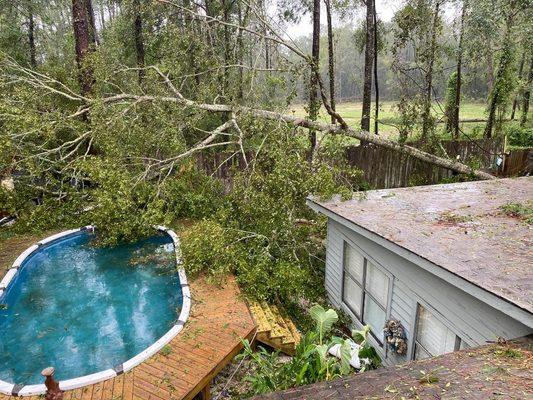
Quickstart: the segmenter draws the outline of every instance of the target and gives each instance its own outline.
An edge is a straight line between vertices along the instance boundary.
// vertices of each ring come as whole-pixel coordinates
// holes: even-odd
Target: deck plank
[[[234,278],[230,276],[223,287],[208,284],[203,277],[190,282],[192,305],[190,316],[181,333],[170,342],[164,354],[159,353],[128,372],[107,381],[65,393],[65,399],[88,400],[168,400],[189,399],[193,397],[235,356],[242,347],[242,338],[252,338],[255,328],[255,323],[242,296]],[[0,395],[0,400],[14,400],[13,397]]]

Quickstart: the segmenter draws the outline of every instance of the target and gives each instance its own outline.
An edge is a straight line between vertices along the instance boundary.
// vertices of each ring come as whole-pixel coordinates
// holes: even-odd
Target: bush
[[[318,301],[324,297],[323,278],[325,251],[322,239],[325,235],[325,219],[318,216],[305,204],[308,194],[329,197],[336,193],[342,193],[347,196],[362,185],[360,171],[338,166],[332,166],[319,160],[312,164],[307,161],[306,144],[302,144],[290,133],[272,136],[270,142],[264,146],[261,153],[254,162],[254,166],[240,173],[235,177],[233,189],[227,196],[222,207],[208,219],[201,222],[191,230],[183,241],[183,254],[186,267],[191,275],[206,272],[209,277],[217,279],[230,271],[234,273],[243,290],[248,296],[260,299],[278,300],[284,303],[298,301],[302,298]]]
[[[319,306],[313,306],[309,312],[315,323],[315,329],[304,335],[296,348],[295,355],[288,361],[283,361],[278,352],[271,353],[260,346],[258,353],[252,350],[248,341],[244,341],[244,352],[238,357],[242,358],[251,357],[254,372],[247,379],[251,384],[251,395],[255,395],[323,381],[328,381],[352,373],[353,369],[349,363],[351,356],[350,341],[331,335],[331,328],[338,319],[337,313],[333,309],[325,310]],[[351,333],[355,342],[360,345],[359,352],[360,360],[364,359],[360,372],[378,367],[381,362],[374,348],[368,344],[367,339],[370,327],[366,327],[362,330]],[[327,350],[336,344],[340,345],[340,359],[329,355]]]
[[[506,127],[505,132],[508,138],[509,145],[519,147],[525,147],[529,148],[533,147],[533,127],[522,127],[518,124],[511,124]]]

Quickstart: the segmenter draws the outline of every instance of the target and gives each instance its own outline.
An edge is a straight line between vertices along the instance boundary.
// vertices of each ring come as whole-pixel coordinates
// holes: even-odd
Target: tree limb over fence
[[[200,103],[184,97],[168,77],[156,66],[145,67],[156,72],[161,78],[173,96],[143,95],[125,93],[99,98],[88,98],[77,94],[63,84],[51,78],[19,65],[9,59],[7,63],[15,75],[10,74],[11,82],[18,80],[37,88],[62,96],[69,100],[79,102],[82,106],[70,117],[78,117],[89,112],[92,107],[98,104],[112,105],[129,101],[136,103],[147,102],[158,102],[178,104],[193,109],[216,113],[230,113],[233,117],[231,123],[235,124],[236,118],[240,115],[245,115],[266,120],[283,122],[291,126],[320,131],[324,134],[341,135],[349,136],[374,145],[391,149],[437,166],[449,169],[462,174],[471,174],[481,179],[496,179],[493,175],[483,171],[474,169],[456,160],[443,158],[423,151],[419,149],[374,135],[367,132],[356,130],[342,123],[337,125],[319,121],[315,121],[286,114],[280,112],[236,105]],[[173,160],[180,159],[204,148],[205,143],[198,143],[183,154],[172,158]],[[168,163],[161,163],[161,167],[167,167]],[[223,131],[227,126],[220,127]],[[216,129],[214,133],[219,133]]]

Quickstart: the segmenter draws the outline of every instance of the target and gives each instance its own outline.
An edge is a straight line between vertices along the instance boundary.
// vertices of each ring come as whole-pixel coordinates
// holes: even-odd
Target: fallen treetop
[[[411,146],[403,144],[346,126],[311,120],[273,111],[240,106],[221,104],[212,104],[198,103],[183,97],[179,92],[175,91],[176,96],[172,97],[125,94],[104,98],[104,103],[114,103],[129,100],[137,102],[150,101],[157,101],[178,103],[191,108],[218,113],[232,113],[238,115],[247,115],[263,119],[275,121],[281,121],[294,126],[320,131],[326,134],[346,135],[379,146],[388,148],[440,167],[446,168],[462,174],[470,174],[481,179],[496,179],[496,177],[484,171],[475,169],[454,159],[448,159],[434,155]],[[84,108],[76,114],[88,112],[90,108]]]
[[[274,121],[280,121],[293,126],[320,131],[325,134],[344,135],[399,152],[440,167],[446,168],[461,174],[470,174],[480,179],[496,179],[496,177],[484,171],[473,168],[456,160],[437,156],[408,145],[403,144],[372,134],[349,127],[340,116],[336,119],[341,123],[333,124],[294,116],[275,111],[236,105],[204,103],[200,103],[184,97],[168,77],[157,66],[151,66],[144,68],[155,71],[161,78],[172,95],[168,96],[152,95],[147,94],[141,95],[125,93],[99,98],[88,98],[78,94],[57,80],[17,64],[9,59],[6,64],[17,73],[16,81],[22,81],[36,88],[60,95],[71,101],[79,102],[80,106],[77,112],[70,117],[77,117],[89,113],[92,107],[102,103],[106,105],[121,104],[129,101],[137,104],[143,102],[164,102],[178,104],[188,108],[215,113],[229,113],[233,116],[232,124],[238,128],[236,117],[244,115]],[[184,153],[173,158],[173,160],[179,159],[206,148],[201,142]],[[211,134],[224,130],[227,127],[220,127]],[[164,163],[160,163],[161,168],[165,167]]]

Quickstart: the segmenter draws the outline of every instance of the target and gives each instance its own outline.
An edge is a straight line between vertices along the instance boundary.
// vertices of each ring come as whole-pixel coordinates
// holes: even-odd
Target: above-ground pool
[[[49,366],[54,366],[57,380],[74,380],[70,386],[80,386],[110,377],[129,369],[158,350],[178,332],[186,321],[178,320],[183,303],[184,274],[176,266],[175,236],[163,232],[136,243],[106,248],[93,246],[93,230],[79,230],[35,248],[18,268],[0,298],[0,379],[4,385],[11,382],[17,391],[24,385],[42,384],[41,370]],[[92,379],[72,379],[96,373]],[[33,387],[32,392],[43,391]]]

